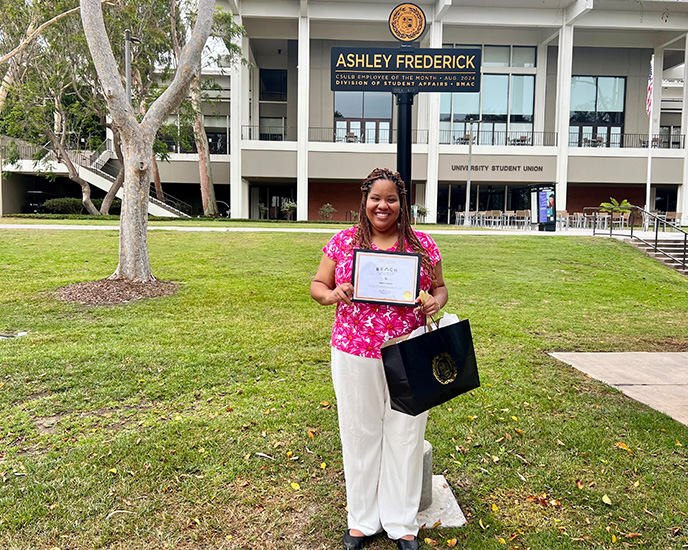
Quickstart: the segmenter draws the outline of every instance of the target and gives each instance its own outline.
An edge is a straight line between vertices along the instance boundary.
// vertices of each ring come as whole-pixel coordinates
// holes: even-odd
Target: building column
[[[441,97],[440,92],[422,94],[427,96],[428,129],[427,170],[424,203],[428,213],[425,220],[429,223],[437,223],[439,173],[439,151],[440,101]],[[437,19],[432,22],[430,30],[430,48],[442,48],[443,26],[442,21]],[[452,221],[450,211],[448,223]],[[420,202],[418,196],[416,202]]]
[[[245,65],[235,61],[230,70],[230,196],[231,218],[249,218],[249,197],[247,181],[242,178],[242,125],[247,124],[249,103],[248,90],[248,71]],[[235,41],[242,48],[242,52],[248,52],[248,40],[238,36]],[[241,14],[234,13],[234,21],[239,25],[243,24]]]
[[[677,211],[682,212],[683,220],[684,225],[688,219],[688,147],[686,141],[686,135],[688,132],[688,33],[684,38],[684,77],[683,100],[681,120],[681,133],[684,141],[683,146],[684,148],[682,184],[678,189],[677,198]]]
[[[573,48],[573,39],[574,29],[572,25],[563,25],[559,33],[558,52],[556,106],[556,126],[558,144],[557,151],[556,194],[556,210],[566,210],[567,198],[569,139],[570,108]]]
[[[297,120],[297,209],[296,216],[299,221],[308,219],[308,205],[309,195],[308,191],[309,181],[308,149],[309,115],[310,67],[310,30],[307,0],[301,0],[301,13],[299,19],[298,44],[298,69]]]
[[[536,72],[534,107],[534,132],[545,132],[546,95],[547,75],[547,60],[548,42],[539,43],[537,51]],[[532,143],[537,143],[534,139]],[[546,143],[544,140],[542,143]]]

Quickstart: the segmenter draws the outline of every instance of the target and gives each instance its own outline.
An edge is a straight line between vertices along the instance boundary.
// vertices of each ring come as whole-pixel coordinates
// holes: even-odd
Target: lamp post
[[[472,159],[473,130],[473,119],[469,119],[470,124],[468,150],[468,161],[466,183],[466,190],[465,209],[463,226],[470,226],[469,212],[470,206],[470,193],[471,181]]]
[[[141,43],[140,39],[133,37],[130,30],[126,29],[124,34],[125,42],[125,72],[126,94],[129,105],[131,105],[132,96],[131,91],[131,42],[137,43]]]

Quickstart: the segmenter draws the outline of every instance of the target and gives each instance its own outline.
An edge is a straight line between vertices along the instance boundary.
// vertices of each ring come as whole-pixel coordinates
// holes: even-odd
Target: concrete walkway
[[[688,352],[658,353],[640,352],[570,353],[557,352],[549,354],[596,379],[607,383],[630,397],[672,417],[682,423],[688,425]]]
[[[226,227],[216,226],[169,225],[148,225],[148,231],[209,232],[265,232],[288,233],[312,233],[333,234],[341,229],[340,227],[326,228],[292,226],[288,228],[285,223],[275,227],[251,227],[251,225]],[[422,230],[432,235],[480,235],[503,236],[528,236],[539,237],[568,236],[589,237],[593,236],[591,229],[572,228],[565,230],[550,232],[531,230],[501,229],[451,229],[456,226],[447,225]],[[119,231],[119,224],[103,225],[4,223],[0,217],[0,229],[72,230],[97,231]],[[655,236],[654,232],[635,231],[633,234],[646,240],[652,240]],[[660,238],[683,238],[683,234],[676,232],[659,232]],[[630,238],[630,231],[624,231],[611,236],[618,239]],[[603,233],[598,232],[595,236],[600,237],[610,237],[609,232]]]

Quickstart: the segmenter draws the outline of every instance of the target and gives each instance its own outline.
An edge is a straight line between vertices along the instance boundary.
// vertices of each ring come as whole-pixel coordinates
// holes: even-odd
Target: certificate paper
[[[354,291],[352,301],[359,302],[416,307],[415,300],[419,294],[421,254],[354,249],[353,259],[352,280]]]

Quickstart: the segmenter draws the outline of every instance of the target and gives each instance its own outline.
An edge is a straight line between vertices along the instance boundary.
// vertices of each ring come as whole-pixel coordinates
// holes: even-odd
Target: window
[[[571,87],[571,104],[569,142],[569,146],[614,147],[621,147],[624,122],[625,92],[625,77],[616,77],[573,76]]]
[[[533,144],[536,47],[530,46],[466,45],[443,44],[444,48],[482,48],[482,59],[483,73],[480,93],[443,93],[440,102],[440,142],[458,144],[469,143],[470,119],[483,121],[474,127],[474,143],[495,145],[516,144]],[[512,71],[515,66],[518,70]]]
[[[260,78],[260,101],[287,101],[287,70],[264,69],[260,69],[259,80]]]
[[[469,120],[482,120],[479,126],[474,125],[474,134],[480,136],[473,142],[485,145],[527,144],[532,143],[532,133],[534,114],[535,75],[483,74],[481,93],[442,93],[440,101],[440,143],[467,144],[470,127]]]
[[[391,143],[391,131],[393,100],[392,94],[385,92],[356,92],[336,91],[334,96],[335,140],[341,142]]]

